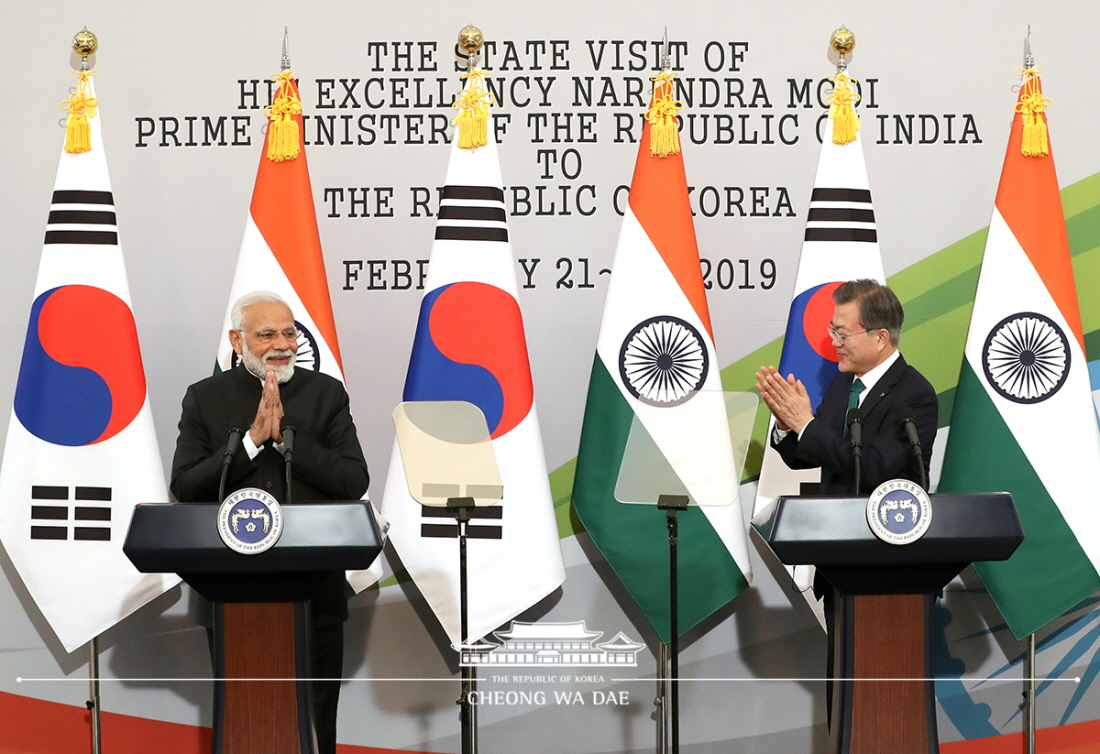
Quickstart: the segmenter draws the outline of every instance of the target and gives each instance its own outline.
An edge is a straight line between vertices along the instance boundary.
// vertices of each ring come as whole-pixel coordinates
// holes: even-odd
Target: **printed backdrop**
[[[458,30],[471,20],[483,29],[517,282],[566,570],[564,586],[520,618],[542,624],[583,624],[603,642],[654,644],[655,637],[581,528],[568,503],[585,399],[608,278],[664,26],[681,86],[684,159],[724,387],[750,390],[752,370],[779,358],[820,147],[818,137],[835,66],[828,35],[843,22],[858,38],[848,72],[862,83],[862,142],[885,272],[907,309],[903,351],[940,392],[942,433],[946,432],[983,248],[1009,131],[1028,23],[1043,81],[1089,356],[1100,359],[1100,151],[1095,73],[1100,67],[1091,2],[922,3],[908,6],[685,2],[511,3],[375,2],[145,4],[108,0],[86,8],[12,2],[6,10],[6,105],[0,127],[1,308],[0,406],[11,407],[63,132],[62,102],[73,85],[70,39],[84,25],[98,35],[96,93],[153,417],[165,469],[170,462],[183,390],[211,371],[259,160],[270,76],[278,70],[284,25],[301,93],[314,198],[348,391],[379,499],[393,442],[392,409],[401,398],[447,166],[451,98],[460,88],[453,47]],[[825,750],[823,684],[825,637],[784,571],[752,540],[754,583],[733,602],[685,637],[680,673],[700,681],[682,686],[682,740],[693,752],[760,751]],[[392,560],[381,583],[351,600],[339,740],[360,750],[458,751],[457,677],[453,652],[422,598]],[[652,750],[653,652],[646,648],[635,667],[482,670],[481,740],[485,750],[587,752]],[[102,636],[106,741],[113,751],[138,751],[149,735],[180,752],[199,751],[211,719],[205,634],[193,624],[186,586],[170,590]],[[65,652],[4,553],[0,563],[0,751],[85,751],[87,651]],[[1020,734],[1021,651],[971,571],[948,589],[938,617],[940,735],[948,752],[972,752],[987,738]],[[1100,616],[1088,602],[1040,633],[1039,675],[1053,677],[1038,699],[1046,751],[1064,751],[1100,735],[1100,689],[1095,687]],[[740,497],[747,518],[761,456],[762,419]],[[114,335],[94,328],[71,336],[105,341]]]

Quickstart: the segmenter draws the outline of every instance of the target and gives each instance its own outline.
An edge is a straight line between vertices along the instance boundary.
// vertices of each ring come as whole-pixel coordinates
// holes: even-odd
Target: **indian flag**
[[[572,501],[590,536],[649,620],[663,643],[671,640],[669,601],[669,549],[665,514],[654,506],[617,502],[615,491],[636,410],[647,433],[697,504],[679,515],[679,629],[683,633],[732,600],[750,582],[751,572],[728,425],[720,393],[722,389],[690,208],[683,159],[679,153],[661,157],[650,155],[651,123],[645,123],[629,197],[613,265],[587,398]],[[655,101],[671,83],[658,85]]]
[[[223,326],[218,353],[218,369],[225,370],[233,367],[235,355],[226,335],[231,328],[231,307],[238,298],[254,290],[268,290],[283,296],[294,314],[299,332],[297,366],[320,371],[343,381],[342,365],[325,269],[304,145],[301,114],[296,112],[292,117],[299,126],[298,136],[300,151],[297,157],[276,162],[267,156],[273,129],[268,127]],[[285,81],[295,100],[299,97],[292,75]]]
[[[1038,75],[1030,69],[1020,94],[989,231],[957,391],[939,491],[959,492],[1011,491],[1026,535],[1023,543],[1010,560],[974,565],[1017,640],[1033,633],[1100,589],[1100,440],[1092,401],[1074,278],[1054,162],[1052,155],[1023,156],[1021,144],[1033,145],[1035,129],[1045,132],[1046,120]]]

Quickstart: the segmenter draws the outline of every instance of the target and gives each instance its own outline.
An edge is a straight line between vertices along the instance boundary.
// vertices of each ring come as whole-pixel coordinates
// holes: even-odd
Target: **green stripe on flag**
[[[669,599],[669,551],[665,512],[651,505],[621,504],[613,496],[634,413],[597,355],[591,376],[573,492],[574,506],[590,536],[655,629],[661,641],[667,644],[671,638]],[[749,584],[701,509],[691,508],[679,513],[679,626],[681,635],[730,601]]]
[[[975,568],[1015,637],[1019,640],[1034,632],[1076,605],[1100,588],[1100,578],[1025,454],[968,363],[964,361],[959,380],[944,471],[938,488],[940,492],[972,493],[1006,490],[1013,494],[1026,538],[1009,561],[976,563]]]

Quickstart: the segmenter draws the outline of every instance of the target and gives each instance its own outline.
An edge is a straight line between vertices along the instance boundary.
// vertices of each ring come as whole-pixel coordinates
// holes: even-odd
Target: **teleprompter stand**
[[[657,752],[679,753],[679,554],[679,513],[691,506],[727,506],[738,502],[737,488],[758,402],[756,394],[701,390],[662,403],[658,401],[640,401],[633,406],[634,415],[616,482],[614,497],[621,503],[651,505],[664,512],[669,544],[669,618],[670,640],[659,647],[657,695],[654,702],[657,709]]]
[[[467,660],[468,647],[476,637],[470,637],[468,606],[468,537],[472,536],[470,521],[474,518],[499,518],[502,510],[499,504],[503,491],[485,416],[477,406],[463,401],[415,401],[398,404],[393,415],[402,462],[411,496],[424,507],[427,516],[454,516],[456,527],[424,525],[422,536],[457,537],[459,542],[460,639],[461,693],[459,698],[462,754],[477,754],[477,706],[472,700],[477,684],[476,667]],[[500,528],[478,530],[488,538],[500,538]]]
[[[1010,493],[968,495],[931,495],[932,521],[922,539],[900,546],[877,539],[866,522],[867,499],[850,497],[778,497],[768,520],[754,526],[783,564],[791,565],[813,564],[840,594],[835,609],[831,725],[832,751],[842,754],[938,754],[931,629],[935,595],[971,562],[1009,559],[1024,537]]]
[[[218,534],[218,506],[214,504],[144,504],[136,506],[123,550],[139,571],[150,573],[176,572],[202,596],[215,603],[214,754],[313,754],[316,750],[309,698],[308,599],[333,572],[367,568],[381,552],[383,541],[369,501],[283,505],[283,534],[270,550],[246,556],[228,549]]]

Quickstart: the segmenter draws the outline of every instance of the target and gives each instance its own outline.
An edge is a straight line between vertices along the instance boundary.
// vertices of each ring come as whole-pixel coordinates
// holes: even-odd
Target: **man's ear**
[[[228,334],[229,340],[233,348],[237,355],[242,355],[243,343],[242,335],[239,330],[231,329]]]

